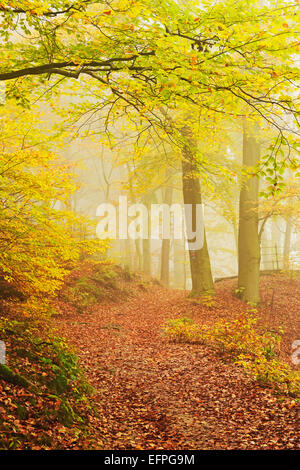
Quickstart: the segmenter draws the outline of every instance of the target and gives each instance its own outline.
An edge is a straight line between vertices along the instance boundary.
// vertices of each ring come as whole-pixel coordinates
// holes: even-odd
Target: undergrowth
[[[114,301],[127,298],[128,294],[128,289],[121,285],[120,281],[130,282],[134,275],[128,270],[107,262],[90,262],[86,263],[70,274],[66,280],[65,284],[59,293],[58,298],[67,304],[71,305],[80,314],[88,312],[94,306],[102,302],[109,301]]]
[[[218,321],[212,326],[208,326],[200,325],[187,317],[167,321],[163,327],[163,332],[171,341],[176,342],[198,343],[210,346],[214,349],[217,355],[224,359],[228,359],[240,366],[246,371],[251,374],[261,383],[266,384],[273,385],[278,393],[285,393],[291,396],[300,398],[300,381],[299,372],[292,370],[289,365],[283,362],[278,359],[280,348],[281,338],[283,331],[274,332],[266,330],[260,333],[255,328],[258,319],[250,312],[239,315],[235,320],[229,321],[222,320]]]
[[[0,339],[6,343],[6,364],[0,364],[0,449],[31,449],[64,448],[67,441],[71,447],[79,448],[79,437],[82,446],[92,446],[91,440],[89,436],[89,420],[96,416],[92,396],[93,390],[86,381],[78,362],[78,358],[62,338],[55,336],[48,327],[37,322],[10,321],[4,318],[0,318]]]

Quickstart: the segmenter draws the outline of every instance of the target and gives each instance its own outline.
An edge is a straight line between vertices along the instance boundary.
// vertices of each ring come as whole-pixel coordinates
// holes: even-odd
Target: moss
[[[3,364],[0,364],[0,378],[1,378],[7,382],[12,384],[21,386],[27,388],[31,387],[32,384],[24,377],[14,372],[7,366]]]
[[[22,348],[18,348],[16,352],[17,352],[18,356],[23,358],[27,358],[32,362],[40,362],[40,358],[38,355],[38,354],[31,350]]]
[[[9,400],[4,408],[11,417],[6,423],[1,423],[0,442],[0,449],[31,449],[33,445],[43,448],[59,448],[61,444],[60,437],[52,433],[53,427],[59,423],[71,428],[66,433],[67,437],[77,440],[82,433],[90,436],[92,432],[89,427],[89,423],[86,417],[91,414],[97,416],[97,408],[91,396],[94,392],[93,388],[86,382],[76,354],[63,338],[55,336],[53,331],[46,325],[31,321],[31,324],[0,318],[0,327],[1,337],[7,344],[9,351],[14,351],[9,357],[9,365],[0,365],[0,381],[3,385],[6,382],[17,386],[3,387],[3,393]],[[40,432],[32,433],[31,427],[23,426],[28,418]],[[21,421],[20,431],[14,424],[15,419]],[[25,394],[18,386],[24,387]]]
[[[76,417],[74,412],[71,406],[67,400],[61,402],[59,408],[57,412],[57,418],[60,423],[66,426],[71,426],[74,422]]]
[[[69,386],[69,382],[67,378],[63,375],[61,374],[56,377],[56,378],[52,383],[54,390],[58,393],[62,393],[68,390]]]

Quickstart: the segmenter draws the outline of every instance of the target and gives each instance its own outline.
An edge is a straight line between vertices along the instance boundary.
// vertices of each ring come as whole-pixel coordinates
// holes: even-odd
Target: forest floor
[[[168,290],[158,285],[140,289],[138,295],[130,295],[126,300],[97,305],[90,313],[59,315],[55,317],[54,325],[60,334],[76,347],[81,363],[90,382],[96,389],[96,398],[100,419],[94,423],[98,448],[109,449],[175,449],[179,450],[196,449],[299,449],[299,443],[297,402],[291,398],[276,396],[270,388],[265,388],[235,365],[221,360],[209,347],[193,344],[173,344],[162,335],[161,327],[167,319],[189,316],[204,324],[211,323],[221,318],[231,319],[245,310],[245,305],[233,296],[235,280],[229,280],[216,283],[217,294],[214,306],[198,305],[189,299],[186,292],[178,290]],[[282,357],[291,364],[291,342],[300,338],[299,314],[300,310],[300,281],[278,276],[262,276],[261,285],[263,307],[259,308],[257,315],[261,323],[276,330],[281,324],[286,332],[283,337]]]

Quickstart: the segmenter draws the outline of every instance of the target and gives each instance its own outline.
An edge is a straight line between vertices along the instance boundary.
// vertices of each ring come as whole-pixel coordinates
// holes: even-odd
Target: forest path
[[[110,449],[176,449],[181,450],[194,449],[280,449],[297,448],[296,409],[288,400],[278,401],[269,390],[261,388],[256,382],[243,374],[236,366],[220,361],[209,348],[197,345],[171,344],[161,334],[161,327],[166,319],[189,315],[185,292],[170,290],[154,286],[135,297],[119,303],[99,306],[93,314],[74,316],[57,320],[56,326],[69,342],[75,345],[89,380],[96,389],[100,413],[102,417],[101,429],[94,429],[98,436],[99,448]]]

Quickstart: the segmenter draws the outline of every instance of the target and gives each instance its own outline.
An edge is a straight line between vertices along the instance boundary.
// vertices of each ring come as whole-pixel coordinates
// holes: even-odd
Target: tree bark
[[[184,142],[182,154],[182,170],[183,196],[184,204],[191,204],[193,208],[193,213],[196,214],[196,204],[202,204],[201,188],[200,185],[196,159],[196,153],[197,147],[194,141],[191,129],[188,127],[184,127],[181,132],[184,138]],[[192,282],[192,295],[199,295],[207,293],[214,294],[214,287],[209,256],[206,239],[205,230],[204,228],[204,242],[201,249],[193,250],[189,249],[189,254]]]
[[[239,215],[238,252],[238,287],[241,299],[247,302],[256,304],[260,302],[259,283],[260,261],[260,246],[258,226],[258,210],[257,212],[259,180],[256,175],[244,181],[240,192]],[[253,125],[244,120],[243,137],[243,165],[247,168],[255,166],[259,160],[260,156],[260,145],[258,141],[258,133],[257,128]]]
[[[170,252],[170,239],[168,238],[166,239],[162,239],[161,256],[161,266],[160,279],[163,285],[167,287],[169,286],[169,274]],[[170,186],[165,187],[163,202],[168,205],[170,206],[172,203],[172,187]]]
[[[173,240],[174,248],[174,266],[172,276],[175,288],[184,289],[186,288],[186,284],[185,280],[186,276],[185,271],[185,252],[184,241],[178,240]]]
[[[151,276],[151,250],[150,229],[150,218],[149,218],[151,203],[151,196],[147,193],[142,200],[143,204],[147,207],[148,213],[148,237],[143,239],[142,242],[143,258],[142,263],[143,261],[143,272],[146,274]]]
[[[135,269],[141,271],[142,271],[143,263],[143,258],[141,250],[140,241],[140,239],[134,239],[136,252],[135,263]]]
[[[283,259],[284,265],[284,269],[287,270],[289,269],[289,264],[290,248],[291,242],[292,226],[292,222],[290,217],[288,217],[286,221],[286,226],[284,242]]]
[[[151,275],[151,254],[150,239],[148,238],[149,239],[144,239],[142,240],[143,252],[143,272],[148,275]]]

